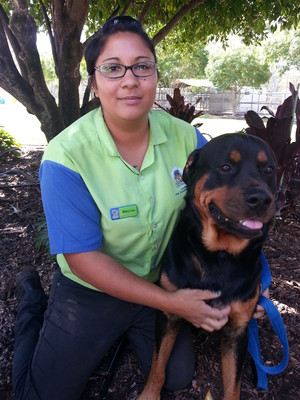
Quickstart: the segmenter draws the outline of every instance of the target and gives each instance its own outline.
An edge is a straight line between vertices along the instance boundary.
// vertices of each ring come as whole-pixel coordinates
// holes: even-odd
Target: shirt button
[[[151,203],[154,203],[154,196],[152,195],[151,194],[150,198],[149,198]]]
[[[143,176],[145,175],[141,175],[141,180],[144,180],[145,177]]]
[[[156,229],[157,227],[157,223],[154,223],[153,225],[153,229]]]

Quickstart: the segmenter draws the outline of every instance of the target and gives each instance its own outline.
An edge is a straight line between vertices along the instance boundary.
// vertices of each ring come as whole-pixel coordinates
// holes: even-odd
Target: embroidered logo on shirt
[[[180,191],[175,194],[178,195],[186,191],[186,185],[183,180],[182,178],[182,174],[183,172],[181,168],[175,167],[174,169],[173,167],[171,174],[172,174],[172,178],[174,179],[179,190]]]
[[[126,206],[111,208],[110,211],[111,220],[115,220],[122,219],[130,217],[136,217],[138,214],[138,209],[137,205],[130,205]]]
[[[177,186],[181,185],[183,183],[182,176],[182,170],[180,168],[176,168],[176,166],[172,171],[172,176],[175,180],[177,184]]]

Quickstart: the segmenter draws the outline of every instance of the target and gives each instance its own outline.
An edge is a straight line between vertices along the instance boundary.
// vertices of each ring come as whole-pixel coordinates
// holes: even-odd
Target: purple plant
[[[179,88],[175,88],[174,91],[173,97],[167,94],[166,97],[171,107],[166,109],[156,102],[155,103],[156,105],[168,113],[178,118],[190,123],[196,118],[204,114],[204,111],[196,111],[195,108],[196,104],[200,102],[201,97],[197,99],[194,105],[192,105],[189,103],[186,104],[184,98],[181,94]],[[203,124],[197,125],[199,126]]]
[[[249,127],[246,129],[246,133],[258,136],[269,144],[273,150],[276,156],[278,166],[277,173],[277,183],[279,191],[280,199],[288,210],[295,210],[295,200],[300,194],[300,102],[298,94],[299,88],[299,84],[297,92],[291,82],[290,89],[291,95],[277,109],[275,115],[266,105],[261,108],[267,110],[271,117],[267,117],[267,123],[265,124],[262,118],[255,112],[251,110],[247,111],[245,115],[245,119]],[[291,137],[292,127],[296,115],[296,132],[295,141],[291,143]]]

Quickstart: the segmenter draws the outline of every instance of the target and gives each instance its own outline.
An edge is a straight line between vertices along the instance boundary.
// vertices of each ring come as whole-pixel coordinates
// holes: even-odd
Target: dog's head
[[[224,250],[234,253],[238,253],[247,246],[249,240],[261,237],[266,234],[269,223],[276,213],[276,159],[270,147],[262,140],[252,135],[240,134],[225,134],[210,140],[201,150],[195,150],[189,157],[183,173],[183,179],[188,187],[188,196],[194,204],[199,214],[203,227],[202,239],[206,247],[211,251]]]

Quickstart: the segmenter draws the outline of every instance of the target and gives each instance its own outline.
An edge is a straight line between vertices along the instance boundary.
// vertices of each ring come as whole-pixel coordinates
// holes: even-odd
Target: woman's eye
[[[221,166],[220,169],[221,171],[226,173],[231,171],[231,167],[229,165],[225,164]]]
[[[117,64],[106,64],[108,65],[103,65],[102,67],[102,71],[106,73],[113,72],[119,72],[120,70],[120,66]]]
[[[117,65],[112,65],[108,66],[108,71],[111,72],[119,72],[121,68],[120,65],[115,64]]]
[[[148,69],[149,69],[149,65],[145,63],[141,63],[135,66],[137,67],[134,67],[140,71],[144,71]]]

